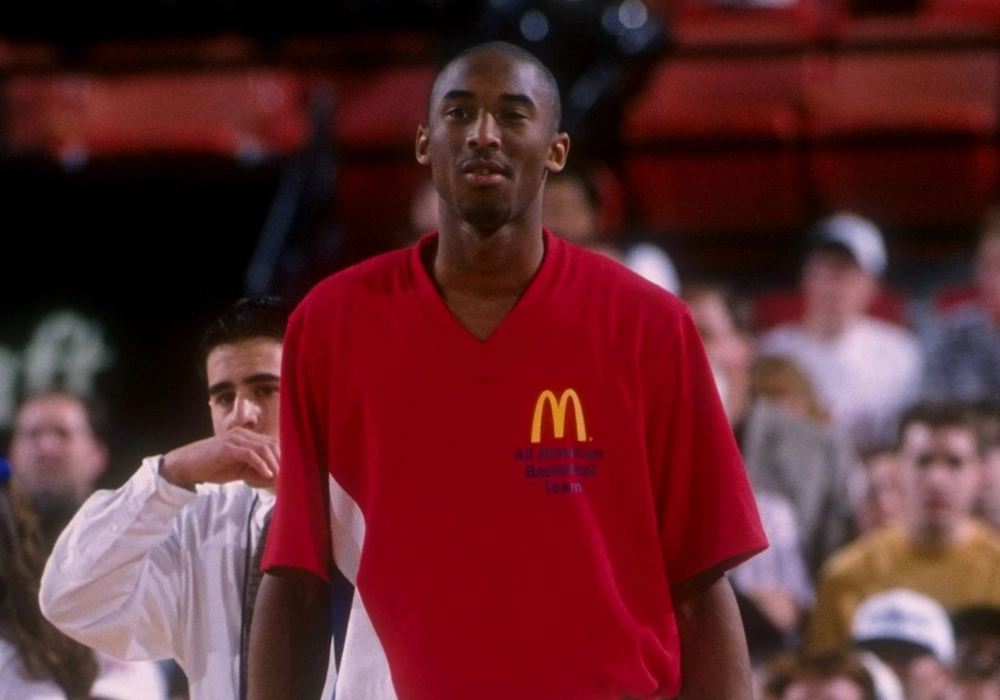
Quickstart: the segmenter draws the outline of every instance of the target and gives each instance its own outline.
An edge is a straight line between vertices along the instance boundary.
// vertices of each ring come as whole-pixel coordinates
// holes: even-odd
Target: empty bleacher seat
[[[705,56],[667,58],[653,71],[641,95],[627,108],[622,128],[625,145],[624,170],[642,224],[667,230],[723,232],[793,227],[805,222],[805,199],[802,155],[797,146],[801,133],[801,103],[804,90],[804,61],[799,54],[775,55]]]

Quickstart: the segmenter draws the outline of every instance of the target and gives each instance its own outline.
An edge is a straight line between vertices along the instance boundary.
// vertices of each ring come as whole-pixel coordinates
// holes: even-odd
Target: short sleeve
[[[653,487],[656,495],[663,558],[668,580],[673,584],[715,567],[732,568],[768,546],[744,464],[719,395],[707,357],[693,321],[686,309],[679,314],[676,329],[658,350],[660,372],[649,389],[652,412],[649,437]]]
[[[282,372],[280,386],[280,437],[281,463],[277,485],[277,494],[262,566],[265,571],[279,566],[306,570],[329,581],[332,565],[329,520],[329,492],[326,460],[328,389],[323,351],[329,348],[324,325],[310,322],[307,309],[300,305],[291,316],[283,345]]]

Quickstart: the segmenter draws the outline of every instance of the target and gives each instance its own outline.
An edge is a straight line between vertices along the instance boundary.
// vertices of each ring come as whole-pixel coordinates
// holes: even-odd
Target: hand
[[[160,467],[160,477],[175,485],[191,489],[198,483],[224,483],[241,480],[254,487],[261,487],[273,485],[279,469],[279,448],[277,439],[238,426],[218,435],[171,450],[164,457]]]

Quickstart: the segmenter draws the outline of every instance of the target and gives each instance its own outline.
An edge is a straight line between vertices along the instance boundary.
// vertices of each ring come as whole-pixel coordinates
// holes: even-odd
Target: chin
[[[480,206],[478,207],[470,207],[463,210],[462,215],[463,220],[480,231],[486,234],[491,234],[509,222],[511,218],[511,211],[507,208],[503,208]]]

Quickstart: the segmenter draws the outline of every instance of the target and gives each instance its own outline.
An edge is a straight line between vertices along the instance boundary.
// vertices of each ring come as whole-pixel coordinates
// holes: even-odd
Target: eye
[[[455,106],[450,108],[445,112],[446,116],[453,119],[462,120],[469,118],[471,113],[467,108],[459,106]]]
[[[260,385],[254,388],[254,397],[261,400],[270,398],[278,394],[279,388],[275,385]]]
[[[527,114],[519,111],[509,111],[502,114],[502,117],[505,121],[514,122],[527,120],[530,117]]]
[[[235,392],[226,392],[222,393],[216,394],[211,397],[210,402],[213,405],[222,408],[228,408],[232,406],[235,400]]]

